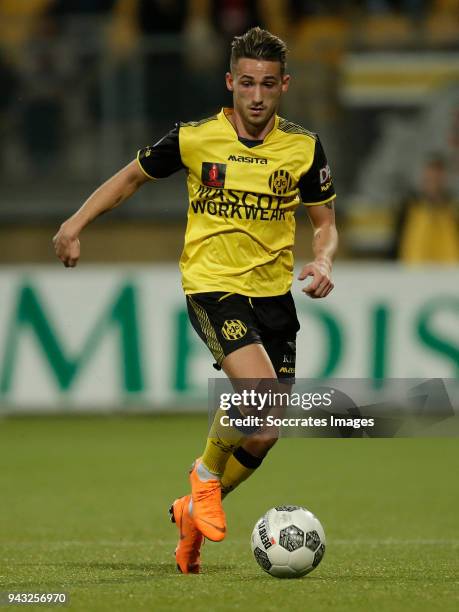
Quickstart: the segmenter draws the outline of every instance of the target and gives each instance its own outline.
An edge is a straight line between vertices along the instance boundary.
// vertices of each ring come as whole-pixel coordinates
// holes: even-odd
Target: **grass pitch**
[[[168,522],[167,509],[173,498],[187,491],[187,467],[202,450],[206,428],[205,416],[167,416],[151,417],[123,417],[13,418],[0,421],[0,591],[33,592],[69,592],[71,602],[65,609],[86,611],[247,611],[389,611],[459,610],[458,560],[459,556],[458,513],[458,444],[456,439],[359,439],[353,440],[281,439],[258,472],[225,500],[229,532],[225,542],[205,544],[203,572],[197,576],[177,575],[172,554],[176,540],[176,528]],[[310,575],[298,580],[277,580],[263,573],[252,558],[249,541],[254,522],[271,506],[287,503],[304,505],[318,515],[327,533],[327,552],[320,566]]]

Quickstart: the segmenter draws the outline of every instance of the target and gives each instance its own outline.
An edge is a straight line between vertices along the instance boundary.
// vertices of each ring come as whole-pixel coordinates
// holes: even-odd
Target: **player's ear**
[[[228,90],[232,92],[234,89],[234,83],[233,76],[231,72],[227,72],[225,76],[226,84]]]
[[[282,77],[282,91],[285,92],[288,90],[290,82],[290,75],[287,74]]]

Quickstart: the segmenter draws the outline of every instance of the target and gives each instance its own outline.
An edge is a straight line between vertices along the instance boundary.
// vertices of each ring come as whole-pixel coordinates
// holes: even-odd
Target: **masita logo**
[[[228,157],[228,161],[231,161],[241,163],[247,163],[265,165],[269,162],[266,158],[246,156],[240,155],[231,155]]]

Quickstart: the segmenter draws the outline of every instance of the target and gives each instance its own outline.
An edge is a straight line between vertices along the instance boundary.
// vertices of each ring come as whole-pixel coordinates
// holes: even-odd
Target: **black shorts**
[[[186,295],[189,316],[193,327],[214,356],[216,369],[221,369],[222,360],[233,351],[249,344],[259,343],[263,345],[269,356],[278,378],[295,378],[296,335],[300,327],[293,298],[290,291],[283,295],[271,297],[249,297],[235,293],[213,292]]]

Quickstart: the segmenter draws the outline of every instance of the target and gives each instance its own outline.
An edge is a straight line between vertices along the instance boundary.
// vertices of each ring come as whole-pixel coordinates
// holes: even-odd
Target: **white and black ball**
[[[268,510],[264,516],[257,521],[252,533],[251,546],[256,560],[262,569],[271,575],[280,578],[292,578],[304,576],[309,573],[318,566],[324,556],[326,544],[325,535],[322,525],[315,515],[305,508],[294,505],[282,505]]]

